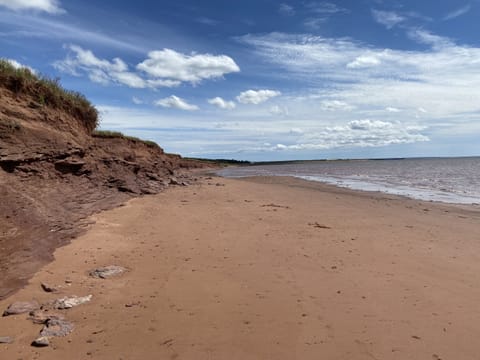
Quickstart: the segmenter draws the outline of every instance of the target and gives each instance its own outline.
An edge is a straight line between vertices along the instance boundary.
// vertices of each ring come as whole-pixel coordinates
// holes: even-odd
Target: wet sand
[[[53,338],[48,348],[32,348],[29,343],[37,337],[41,327],[26,320],[26,314],[0,318],[0,336],[13,336],[14,344],[0,344],[0,359],[377,359],[476,359],[480,357],[480,343],[476,342],[480,329],[480,212],[478,208],[435,204],[379,194],[357,192],[289,178],[266,178],[235,180],[213,178],[199,185],[173,188],[163,193],[129,201],[126,205],[95,216],[96,224],[85,234],[55,252],[55,260],[36,274],[25,288],[0,303],[0,311],[13,301],[35,299],[41,302],[68,295],[94,295],[91,302],[62,312],[75,324],[75,331],[65,338]],[[89,269],[112,264],[124,266],[130,270],[120,277],[103,280],[88,277]],[[44,293],[40,282],[63,286],[60,293]]]

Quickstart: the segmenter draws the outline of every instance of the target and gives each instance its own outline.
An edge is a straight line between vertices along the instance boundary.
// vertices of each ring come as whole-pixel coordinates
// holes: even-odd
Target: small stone
[[[108,266],[97,268],[89,272],[90,276],[98,278],[105,279],[110,277],[117,276],[123,274],[126,270],[126,268],[119,266],[115,265],[112,265]]]
[[[41,336],[34,340],[31,345],[37,347],[46,347],[50,345],[49,338],[45,336]]]
[[[7,336],[5,337],[0,337],[0,344],[9,344],[13,343],[14,339],[11,337]]]
[[[49,284],[45,283],[41,283],[41,285],[42,289],[46,292],[57,292],[59,288],[51,286]]]
[[[92,295],[88,295],[83,297],[74,296],[70,297],[66,297],[55,300],[53,307],[56,309],[68,309],[85,303],[90,301],[92,297]]]
[[[169,183],[171,185],[180,185],[180,183],[175,177],[171,177]]]
[[[61,336],[63,337],[69,334],[73,331],[74,327],[73,323],[66,320],[60,319],[48,319],[43,329],[41,330],[40,335],[43,337],[50,337],[54,336],[57,337]]]
[[[19,301],[13,303],[9,305],[7,309],[4,311],[3,316],[15,315],[29,312],[40,308],[40,305],[35,301]]]

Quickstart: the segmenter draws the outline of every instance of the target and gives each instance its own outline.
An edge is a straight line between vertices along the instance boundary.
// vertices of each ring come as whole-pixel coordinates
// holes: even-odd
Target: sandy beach
[[[70,295],[92,295],[91,302],[60,312],[76,326],[69,336],[52,338],[49,347],[37,348],[30,346],[42,327],[26,320],[27,314],[0,317],[0,335],[14,338],[13,344],[0,344],[1,359],[284,359],[456,359],[479,359],[480,349],[477,337],[480,332],[480,208],[424,202],[374,193],[362,193],[289,178],[260,178],[245,180],[210,178],[192,186],[171,188],[159,194],[131,200],[123,206],[96,215],[88,232],[55,252],[55,260],[36,273],[26,287],[0,303],[2,312],[11,302],[35,299],[40,303]],[[92,278],[88,274],[91,269],[107,265],[119,265],[129,269],[124,275],[107,279]],[[45,293],[39,285],[43,282],[60,288],[56,293]]]

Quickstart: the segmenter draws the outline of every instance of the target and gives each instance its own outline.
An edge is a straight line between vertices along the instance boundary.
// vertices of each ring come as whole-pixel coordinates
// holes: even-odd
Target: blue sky
[[[232,1],[142,1],[0,0],[0,55],[18,66],[28,66],[40,73],[59,78],[64,86],[84,93],[101,111],[101,127],[156,141],[167,151],[187,156],[255,160],[430,156],[457,156],[480,155],[480,44],[478,20],[480,13],[480,1],[413,1],[409,0],[295,1],[252,0]]]

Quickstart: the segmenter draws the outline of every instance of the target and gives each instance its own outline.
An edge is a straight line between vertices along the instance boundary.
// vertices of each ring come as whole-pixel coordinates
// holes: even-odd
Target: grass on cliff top
[[[143,140],[139,138],[131,136],[124,135],[123,133],[117,131],[101,130],[95,130],[91,133],[93,137],[102,138],[118,138],[130,140],[132,141],[144,143],[146,146],[154,148],[159,148],[159,145],[155,142],[147,140]]]
[[[59,83],[59,80],[37,75],[27,68],[16,68],[8,61],[4,59],[0,59],[0,86],[6,88],[19,96],[23,95],[32,97],[32,99],[42,105],[51,107],[65,112],[71,115],[79,121],[85,128],[88,132],[92,132],[98,125],[98,110],[87,100],[85,96],[77,92],[64,89]]]

